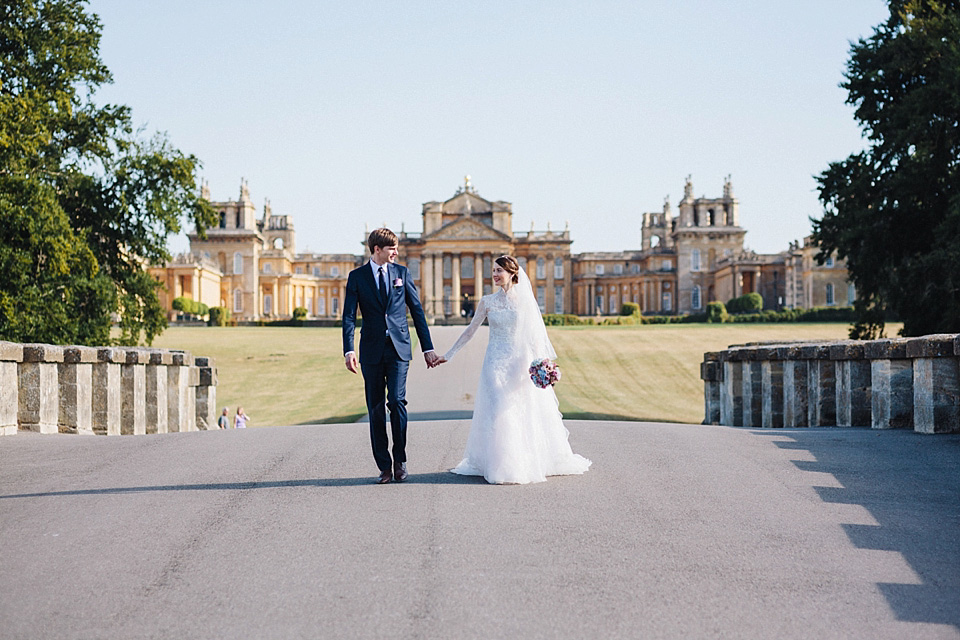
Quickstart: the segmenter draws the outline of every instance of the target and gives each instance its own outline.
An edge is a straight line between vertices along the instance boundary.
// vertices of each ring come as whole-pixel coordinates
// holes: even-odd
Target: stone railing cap
[[[150,360],[150,352],[141,348],[128,348],[122,350],[124,357],[124,364],[147,364]]]
[[[125,362],[125,355],[122,349],[111,347],[99,347],[97,350],[97,356],[98,362],[105,363],[111,363],[120,364]]]
[[[911,338],[906,341],[906,354],[908,358],[920,358],[953,356],[955,351],[955,341],[959,335],[956,334],[933,334],[915,338]]]
[[[97,362],[97,348],[93,347],[78,345],[70,345],[64,347],[64,363],[74,364],[89,363]]]
[[[0,361],[17,362],[21,362],[23,359],[23,344],[4,341],[0,341]]]
[[[28,343],[22,345],[23,351],[23,362],[45,362],[54,363],[63,362],[63,346],[38,343]]]
[[[158,365],[169,365],[173,363],[173,360],[171,352],[164,350],[153,350],[149,352],[149,364]]]

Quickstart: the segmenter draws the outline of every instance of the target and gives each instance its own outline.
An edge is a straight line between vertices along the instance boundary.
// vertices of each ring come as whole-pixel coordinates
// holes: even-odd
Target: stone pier
[[[909,339],[812,343],[734,345],[724,351],[705,354],[701,369],[705,392],[705,423],[752,427],[871,427],[876,429],[909,428],[922,433],[960,432],[960,334],[942,334]]]
[[[187,352],[157,349],[20,344],[0,341],[0,435],[11,435],[21,432],[121,435],[137,435],[216,428],[216,395],[217,371],[212,358],[195,358]]]

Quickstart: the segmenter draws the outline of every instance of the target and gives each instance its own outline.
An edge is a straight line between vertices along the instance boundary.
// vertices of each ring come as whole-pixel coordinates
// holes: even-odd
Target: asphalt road
[[[572,447],[595,462],[588,474],[524,486],[493,486],[446,472],[458,461],[467,436],[468,421],[415,422],[410,428],[410,481],[378,487],[364,424],[115,437],[17,435],[0,439],[0,638],[960,638],[960,437],[852,429],[754,430],[688,425],[570,422]]]

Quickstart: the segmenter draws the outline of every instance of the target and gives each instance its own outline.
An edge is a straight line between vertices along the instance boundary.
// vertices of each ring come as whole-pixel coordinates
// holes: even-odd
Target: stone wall
[[[213,359],[193,356],[184,351],[137,348],[62,346],[42,344],[21,344],[0,341],[0,435],[11,435],[19,432],[100,434],[111,435],[163,433],[216,428],[216,394],[217,374]]]
[[[813,343],[809,342],[735,345],[723,351],[705,353],[700,373],[705,386],[705,423],[749,427],[779,427],[868,426],[876,429],[907,428],[923,433],[960,432],[960,334],[939,334],[915,338]]]

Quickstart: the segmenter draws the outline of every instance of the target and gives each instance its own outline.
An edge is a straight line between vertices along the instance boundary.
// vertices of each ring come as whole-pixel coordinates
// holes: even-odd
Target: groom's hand
[[[351,352],[345,355],[345,365],[348,370],[352,373],[357,374],[357,361],[355,353]]]
[[[431,351],[424,354],[425,361],[428,368],[432,368],[438,365],[440,359],[434,351]]]

